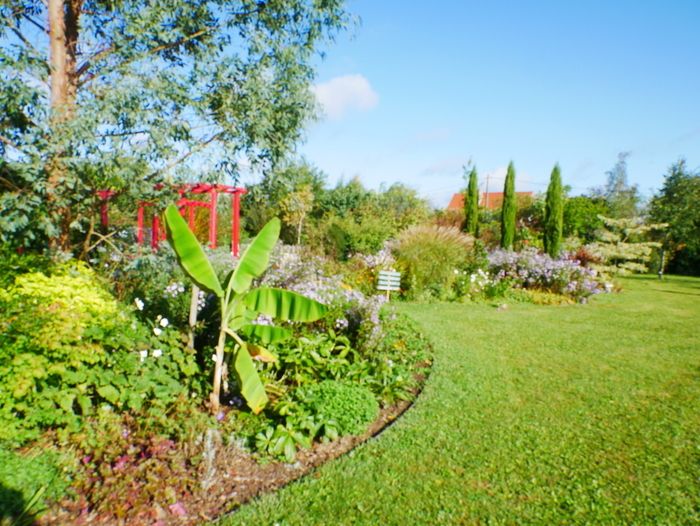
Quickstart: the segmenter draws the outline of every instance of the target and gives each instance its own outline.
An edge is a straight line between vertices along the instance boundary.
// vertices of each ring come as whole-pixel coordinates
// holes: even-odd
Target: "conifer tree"
[[[515,236],[516,220],[516,213],[515,176],[515,169],[511,160],[508,166],[504,187],[504,191],[501,220],[501,247],[505,249],[512,249]]]
[[[563,226],[563,197],[561,176],[559,164],[556,164],[552,171],[546,197],[544,225],[544,249],[547,254],[554,258],[558,257],[560,251]]]
[[[479,217],[478,202],[478,177],[476,168],[472,167],[468,177],[468,187],[465,202],[466,228],[466,232],[475,236],[477,235]]]

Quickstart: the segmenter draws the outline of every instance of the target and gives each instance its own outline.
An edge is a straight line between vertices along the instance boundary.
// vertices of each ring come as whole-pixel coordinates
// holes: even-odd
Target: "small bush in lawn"
[[[312,385],[305,389],[301,397],[303,404],[311,414],[321,416],[323,421],[332,421],[339,435],[355,435],[360,434],[377,418],[379,407],[374,395],[367,388],[332,380],[328,380]]]
[[[431,297],[444,298],[450,295],[452,287],[456,277],[456,271],[465,263],[467,255],[473,244],[473,238],[460,232],[455,228],[439,227],[430,225],[410,227],[401,233],[391,246],[397,265],[404,273],[403,280],[405,284],[407,296],[415,298],[420,297]]]

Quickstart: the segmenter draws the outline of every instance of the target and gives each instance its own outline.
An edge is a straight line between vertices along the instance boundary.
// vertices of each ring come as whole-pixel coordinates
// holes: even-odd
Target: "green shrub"
[[[0,417],[6,424],[0,427],[0,440],[17,445],[36,438],[44,428],[78,430],[84,418],[102,404],[137,411],[147,408],[154,403],[162,406],[187,390],[178,380],[197,372],[193,357],[182,349],[179,335],[163,321],[152,329],[140,323],[110,295],[93,271],[81,263],[59,266],[51,276],[36,272],[16,276],[14,286],[0,290],[0,310],[6,314],[0,322]]]
[[[364,387],[332,380],[328,380],[310,386],[304,390],[302,397],[303,403],[313,415],[321,415],[325,421],[333,421],[339,435],[360,434],[377,418],[379,407],[377,402],[371,391]]]
[[[398,266],[403,273],[403,286],[406,294],[411,297],[431,296],[441,298],[449,297],[456,275],[456,271],[467,261],[468,255],[473,243],[473,238],[460,232],[455,228],[428,225],[411,227],[401,233],[392,245],[392,250]]]

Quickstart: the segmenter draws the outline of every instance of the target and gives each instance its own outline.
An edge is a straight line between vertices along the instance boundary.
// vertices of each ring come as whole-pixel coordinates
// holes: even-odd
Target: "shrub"
[[[449,295],[456,276],[455,271],[463,265],[473,244],[473,238],[454,228],[448,228],[428,225],[412,227],[401,233],[391,246],[398,267],[404,273],[403,280],[406,294],[411,297],[429,296],[443,298]]]
[[[348,384],[333,380],[327,380],[310,386],[304,390],[300,397],[304,405],[312,414],[321,416],[323,421],[332,421],[340,436],[351,434],[355,435],[360,434],[377,418],[379,407],[374,395],[366,388],[361,386]]]
[[[545,254],[539,253],[535,250],[524,250],[518,253],[504,250],[495,250],[489,254],[489,269],[495,283],[505,281],[515,287],[530,289],[536,289],[570,296],[576,299],[580,300],[604,290],[596,279],[597,274],[594,270],[582,266],[578,261],[569,259],[554,259]]]
[[[92,413],[95,407],[108,402],[111,406],[140,411],[155,403],[162,406],[187,390],[178,380],[197,371],[192,357],[180,348],[179,334],[167,327],[168,321],[162,318],[152,330],[141,324],[110,295],[93,271],[81,264],[59,266],[51,276],[35,272],[18,276],[13,286],[0,291],[0,308],[5,314],[0,323],[0,415],[8,423],[0,429],[0,440],[20,444],[37,437],[41,430],[49,427],[76,430],[81,424],[80,418]]]

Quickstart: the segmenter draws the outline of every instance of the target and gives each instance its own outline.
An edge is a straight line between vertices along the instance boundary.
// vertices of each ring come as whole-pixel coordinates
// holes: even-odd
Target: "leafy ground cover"
[[[254,524],[691,524],[700,523],[700,353],[697,330],[700,313],[700,280],[675,278],[662,282],[647,277],[623,280],[624,293],[598,296],[588,305],[539,306],[530,304],[497,305],[413,304],[401,308],[420,323],[435,345],[435,364],[422,395],[408,413],[382,435],[300,481],[244,507],[220,522],[225,525]]]

